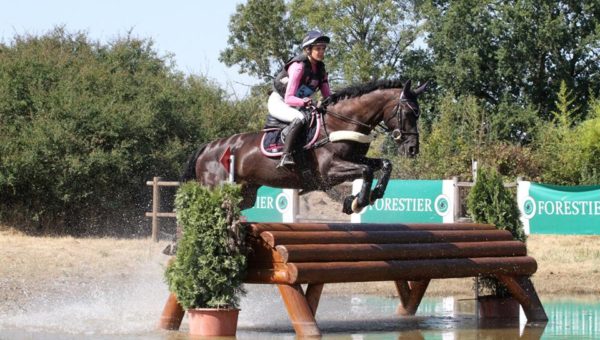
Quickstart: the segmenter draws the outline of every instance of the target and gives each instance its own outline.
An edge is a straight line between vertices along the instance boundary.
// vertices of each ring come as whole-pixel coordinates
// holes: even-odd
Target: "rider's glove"
[[[305,97],[307,98],[303,98],[303,102],[305,107],[307,107],[311,105],[312,105],[312,99],[309,97]]]

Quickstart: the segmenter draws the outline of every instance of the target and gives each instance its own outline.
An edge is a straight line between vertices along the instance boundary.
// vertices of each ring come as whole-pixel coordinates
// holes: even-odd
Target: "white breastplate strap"
[[[370,143],[374,140],[371,136],[363,134],[358,132],[352,131],[334,131],[329,134],[329,139],[331,142],[346,141],[352,141],[362,143]]]

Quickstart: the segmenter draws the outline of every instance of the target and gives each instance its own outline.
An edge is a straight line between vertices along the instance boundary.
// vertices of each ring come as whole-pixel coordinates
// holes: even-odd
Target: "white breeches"
[[[304,115],[298,110],[286,104],[283,99],[278,93],[274,91],[270,96],[268,100],[268,110],[269,114],[278,119],[285,122],[291,122],[296,118],[303,119]]]

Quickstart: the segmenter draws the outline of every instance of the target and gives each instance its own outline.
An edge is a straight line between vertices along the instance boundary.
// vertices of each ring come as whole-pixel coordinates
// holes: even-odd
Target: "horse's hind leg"
[[[363,181],[361,189],[356,197],[352,196],[348,196],[344,201],[343,206],[343,212],[349,214],[353,212],[357,213],[361,211],[365,207],[370,204],[371,188],[374,176],[374,172],[372,168],[368,167],[363,169],[362,175]]]

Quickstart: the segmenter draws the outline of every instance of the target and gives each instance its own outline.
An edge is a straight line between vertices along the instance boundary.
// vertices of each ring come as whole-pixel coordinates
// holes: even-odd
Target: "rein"
[[[373,126],[364,123],[354,119],[341,115],[333,111],[332,111],[325,109],[324,112],[325,113],[344,121],[354,124],[358,126],[364,127],[370,130],[373,129]]]
[[[332,138],[331,133],[329,132],[325,123],[324,115],[327,114],[341,120],[366,129],[370,131],[377,127],[381,128],[384,132],[390,134],[394,140],[399,141],[408,135],[419,136],[419,132],[404,131],[404,116],[402,112],[402,104],[406,104],[411,111],[418,119],[419,114],[416,106],[416,102],[405,98],[402,91],[400,97],[393,110],[392,115],[388,118],[379,122],[378,124],[372,125],[367,124],[353,118],[345,116],[333,111],[327,109],[327,104],[323,107],[313,109],[313,115],[315,110],[320,113],[323,129],[325,133],[325,137],[314,144],[312,148],[317,148],[330,142],[344,140],[350,140],[368,144],[369,139],[367,135],[354,131],[337,131],[343,132],[342,136],[354,136],[347,138],[343,137],[340,139],[336,138]],[[392,130],[387,125],[392,118],[396,118],[398,122],[398,127]]]
[[[394,113],[387,119],[385,121],[381,121],[377,126],[383,129],[386,133],[390,133],[395,140],[398,140],[407,135],[414,135],[418,136],[420,134],[417,132],[413,132],[400,130],[404,127],[404,117],[401,113],[401,104],[404,103],[409,107],[414,115],[418,117],[418,113],[413,105],[414,103],[403,97],[403,93],[402,92],[400,98],[394,109]],[[353,124],[371,130],[375,127],[349,117],[344,116],[328,109],[324,109],[322,113],[328,114],[336,118]],[[389,121],[394,118],[395,116],[399,123],[399,128],[392,130],[386,126]],[[329,135],[325,124],[323,124],[326,134]]]

